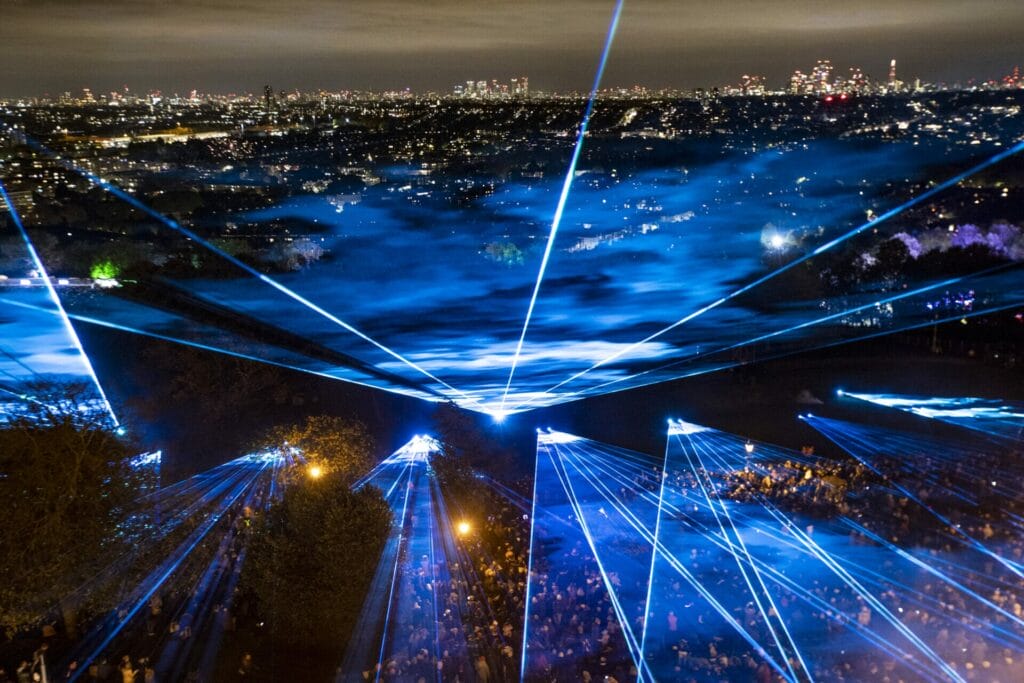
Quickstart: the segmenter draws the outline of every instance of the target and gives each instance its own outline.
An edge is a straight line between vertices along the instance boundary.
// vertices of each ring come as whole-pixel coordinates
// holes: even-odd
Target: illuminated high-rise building
[[[904,83],[898,79],[896,69],[896,59],[891,59],[888,76],[887,88],[888,92],[898,92],[902,90],[904,86]]]
[[[809,77],[800,70],[796,70],[790,78],[789,92],[792,94],[805,94],[808,89]]]
[[[811,78],[813,84],[814,92],[818,94],[824,94],[832,91],[833,83],[833,66],[830,60],[819,60],[812,71]]]

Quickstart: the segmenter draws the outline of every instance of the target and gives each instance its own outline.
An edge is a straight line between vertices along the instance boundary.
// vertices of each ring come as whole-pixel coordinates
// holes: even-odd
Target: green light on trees
[[[99,280],[106,280],[115,279],[118,275],[120,270],[116,264],[108,259],[95,263],[92,267],[90,271],[91,278]]]

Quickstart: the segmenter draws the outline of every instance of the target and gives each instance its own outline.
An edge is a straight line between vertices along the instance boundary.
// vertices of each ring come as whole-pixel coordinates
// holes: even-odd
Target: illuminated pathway
[[[430,679],[441,680],[448,675],[434,662],[446,661],[446,653],[464,659],[468,648],[462,615],[469,598],[462,586],[469,585],[465,574],[471,564],[459,545],[444,500],[430,464],[430,457],[439,451],[439,444],[431,437],[418,435],[382,462],[355,486],[373,485],[381,489],[394,514],[394,522],[339,672],[338,681],[391,680],[402,666],[422,673],[427,670]]]
[[[141,540],[141,553],[164,552],[167,538],[179,538],[157,566],[130,588],[110,615],[96,623],[75,645],[60,670],[67,670],[73,661],[77,665],[68,680],[77,680],[101,657],[114,664],[127,647],[134,658],[147,657],[165,680],[180,678],[193,669],[211,672],[244,555],[243,538],[235,535],[253,510],[266,506],[275,495],[277,475],[282,461],[278,453],[248,455],[146,497],[146,501],[159,511],[156,537]],[[182,602],[153,610],[174,592],[186,596]],[[116,560],[114,578],[124,579],[125,563]],[[204,644],[202,651],[193,651],[193,644],[200,633]]]

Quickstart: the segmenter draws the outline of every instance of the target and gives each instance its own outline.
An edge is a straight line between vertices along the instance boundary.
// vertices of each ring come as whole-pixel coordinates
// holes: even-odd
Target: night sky
[[[266,82],[280,89],[448,89],[464,80],[529,76],[533,89],[587,89],[614,4],[607,0],[527,0],[518,2],[437,0],[61,0],[0,0],[4,68],[0,77],[0,96],[43,95],[90,87],[98,93],[115,89],[223,92],[258,92]],[[878,0],[758,2],[750,0],[628,0],[604,83],[610,86],[697,87],[735,83],[744,72],[762,73],[777,87],[796,68],[808,70],[817,58],[831,58],[841,73],[854,64],[876,78],[885,78],[889,59],[897,58],[901,77],[950,82],[999,78],[1022,60],[1019,35],[1024,23],[1024,4],[1017,0]]]

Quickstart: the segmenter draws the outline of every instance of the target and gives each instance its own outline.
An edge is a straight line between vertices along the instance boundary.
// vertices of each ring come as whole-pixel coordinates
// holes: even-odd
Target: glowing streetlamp
[[[457,523],[456,528],[457,534],[460,536],[466,536],[470,532],[472,528],[470,524],[466,521],[461,521]]]
[[[318,465],[313,464],[308,469],[308,475],[313,479],[319,479],[323,474],[323,469]]]

